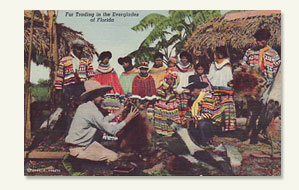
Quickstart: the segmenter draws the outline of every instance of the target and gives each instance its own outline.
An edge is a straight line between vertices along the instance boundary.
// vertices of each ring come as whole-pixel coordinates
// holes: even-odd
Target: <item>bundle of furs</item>
[[[267,82],[265,78],[263,76],[262,72],[254,67],[242,67],[240,68],[235,70],[233,76],[233,81],[230,82],[233,84],[234,90],[234,95],[236,98],[239,97],[250,97],[256,100],[260,99],[263,94],[264,93]]]
[[[130,111],[132,107],[137,107],[139,110],[139,114],[133,119],[128,123],[126,125],[122,130],[117,133],[120,149],[124,151],[140,151],[145,148],[146,148],[150,145],[151,141],[152,133],[152,129],[148,120],[146,112],[146,109],[142,108],[145,106],[139,105],[135,105],[129,100],[125,102],[125,109],[120,117],[120,121],[124,120],[126,118]]]

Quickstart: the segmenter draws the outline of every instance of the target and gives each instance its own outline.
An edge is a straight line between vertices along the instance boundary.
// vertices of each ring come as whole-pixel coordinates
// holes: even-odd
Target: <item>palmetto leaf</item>
[[[165,53],[165,57],[168,58],[174,49],[176,53],[180,52],[183,48],[187,40],[192,34],[197,26],[208,21],[216,16],[220,16],[220,11],[210,10],[212,11],[196,10],[169,10],[169,17],[159,14],[153,13],[148,15],[140,21],[140,23],[132,28],[132,30],[137,31],[143,31],[151,27],[153,28],[149,35],[143,41],[138,49],[130,54],[130,55],[135,57],[135,61],[136,63],[143,59],[152,60],[155,51],[162,51]]]

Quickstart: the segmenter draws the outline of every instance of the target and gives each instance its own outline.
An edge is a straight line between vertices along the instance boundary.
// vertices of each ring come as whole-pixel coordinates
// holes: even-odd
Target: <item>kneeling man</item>
[[[100,83],[96,81],[89,80],[84,83],[85,91],[80,97],[85,103],[81,104],[77,109],[67,136],[65,140],[66,143],[70,144],[70,154],[76,158],[89,160],[96,161],[105,161],[110,162],[114,161],[118,159],[118,154],[111,150],[106,148],[95,140],[97,133],[104,132],[109,134],[114,135],[119,131],[131,120],[138,115],[138,110],[136,109],[130,111],[126,118],[121,122],[116,124],[108,123],[116,117],[121,114],[125,107],[120,108],[117,112],[108,115],[104,117],[103,113],[98,109],[104,99],[104,94],[108,92],[113,88],[110,86],[100,85]]]

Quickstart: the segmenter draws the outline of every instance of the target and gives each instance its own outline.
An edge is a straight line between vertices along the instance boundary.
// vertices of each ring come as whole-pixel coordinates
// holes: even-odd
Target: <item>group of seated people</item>
[[[63,93],[62,106],[66,111],[69,107],[71,95],[79,97],[85,102],[78,107],[65,141],[71,145],[70,150],[72,155],[80,158],[98,161],[106,160],[113,161],[117,159],[118,155],[93,140],[95,135],[98,130],[114,135],[131,120],[139,114],[137,109],[132,109],[125,119],[119,123],[115,124],[109,123],[123,112],[124,108],[117,97],[138,98],[142,101],[148,101],[148,114],[157,133],[166,136],[173,136],[175,129],[170,123],[175,123],[183,127],[188,127],[200,144],[206,145],[212,136],[219,132],[236,130],[236,112],[233,97],[233,86],[229,83],[233,78],[231,62],[225,46],[220,46],[215,49],[213,62],[193,64],[191,54],[186,51],[179,53],[180,61],[174,56],[165,61],[165,56],[159,52],[155,53],[153,66],[149,70],[149,62],[143,61],[134,68],[131,57],[118,58],[118,63],[123,66],[124,71],[119,77],[109,62],[112,56],[111,52],[107,51],[101,53],[98,58],[99,65],[95,72],[90,60],[82,57],[85,44],[80,40],[74,40],[70,55],[62,59],[59,65],[55,86],[57,90],[62,89]],[[280,63],[278,53],[267,45],[267,41],[270,37],[270,32],[265,29],[257,30],[255,35],[257,46],[246,51],[243,64],[249,66],[260,66],[266,77],[272,82]],[[105,117],[97,107],[106,104],[111,109],[114,102],[117,108]],[[110,97],[110,103],[106,97]]]

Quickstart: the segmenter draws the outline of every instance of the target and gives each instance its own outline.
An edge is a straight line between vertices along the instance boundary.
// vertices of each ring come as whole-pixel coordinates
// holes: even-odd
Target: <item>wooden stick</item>
[[[24,151],[24,158],[26,158],[26,155],[28,159],[63,159],[63,157],[69,152],[41,152],[33,151],[28,154],[28,151]]]
[[[31,130],[30,111],[30,105],[31,101],[30,94],[30,75],[31,65],[32,47],[33,33],[34,15],[34,11],[32,11],[31,19],[30,32],[30,33],[29,52],[27,64],[27,68],[25,70],[25,110],[25,143],[26,143],[30,142],[31,138]]]

